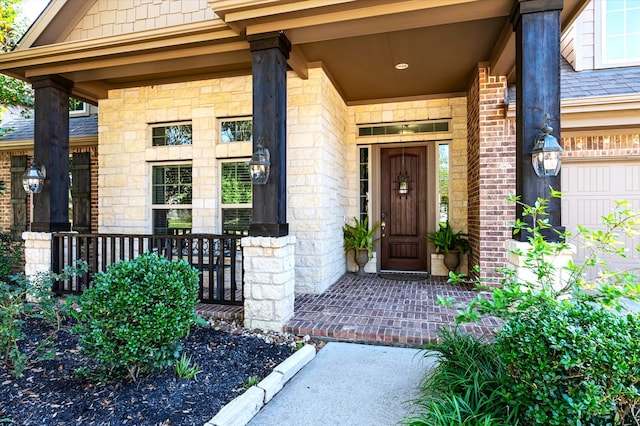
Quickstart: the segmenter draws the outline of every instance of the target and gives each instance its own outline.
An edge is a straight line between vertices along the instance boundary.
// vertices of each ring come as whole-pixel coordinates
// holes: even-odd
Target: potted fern
[[[468,234],[459,231],[454,233],[448,221],[439,224],[439,230],[427,234],[426,239],[435,245],[437,252],[444,254],[444,263],[449,271],[455,271],[460,263],[460,254],[471,254],[471,247],[468,240]]]
[[[344,246],[345,254],[353,251],[354,260],[358,266],[358,275],[364,275],[364,267],[369,260],[373,257],[373,244],[378,240],[373,238],[375,233],[379,226],[377,222],[369,229],[368,222],[368,217],[361,220],[354,216],[354,225],[348,223],[343,226]]]

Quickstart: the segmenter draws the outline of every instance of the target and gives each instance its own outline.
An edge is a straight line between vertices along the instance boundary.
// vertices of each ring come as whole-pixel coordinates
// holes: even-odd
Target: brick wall
[[[83,19],[78,22],[67,37],[66,41],[82,40],[153,29],[211,19],[215,19],[215,14],[208,4],[208,0],[108,0],[103,1],[96,1],[87,12]]]
[[[470,82],[468,94],[468,154],[469,168],[468,173],[469,189],[469,233],[473,252],[470,263],[481,266],[481,276],[487,278],[495,275],[495,268],[504,266],[506,259],[504,248],[504,241],[511,238],[511,230],[509,226],[515,219],[515,207],[504,199],[509,195],[515,193],[515,121],[504,119],[504,91],[506,87],[506,78],[490,76],[487,68],[479,67]]]
[[[10,201],[11,199],[11,189],[10,160],[11,156],[27,155],[32,156],[33,154],[31,150],[15,150],[11,151],[0,151],[0,181],[4,182],[7,189],[4,195],[0,196],[0,231],[7,231],[10,227],[12,218]],[[91,152],[91,170],[92,174],[91,181],[91,189],[92,193],[91,198],[92,212],[91,225],[94,232],[97,231],[98,221],[98,150],[97,146],[87,146],[83,147],[74,147],[70,148],[70,154],[76,152]],[[26,214],[29,215],[29,209]]]
[[[561,141],[564,151],[562,155],[563,160],[594,159],[603,159],[615,157],[621,157],[640,156],[640,133],[633,133],[613,132],[610,134],[606,134],[586,136],[572,136],[562,137]]]

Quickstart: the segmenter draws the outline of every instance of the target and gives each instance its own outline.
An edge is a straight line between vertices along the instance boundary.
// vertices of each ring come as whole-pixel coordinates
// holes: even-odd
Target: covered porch
[[[105,1],[95,0],[78,9],[68,0],[55,1],[22,41],[19,49],[0,58],[0,71],[31,81],[36,93],[33,160],[50,170],[41,193],[35,195],[30,232],[44,234],[73,229],[68,216],[69,96],[99,105],[99,112],[97,233],[149,234],[156,216],[175,207],[176,197],[155,198],[153,178],[165,169],[194,177],[179,195],[188,200],[180,207],[192,216],[191,233],[218,234],[224,207],[251,208],[250,236],[243,242],[245,321],[248,326],[281,329],[303,305],[299,302],[330,287],[339,289],[347,271],[341,228],[351,217],[364,216],[387,225],[379,237],[386,242],[374,269],[429,271],[428,257],[435,249],[424,241],[425,232],[434,231],[440,219],[436,184],[437,144],[448,144],[452,152],[448,200],[453,226],[467,233],[474,253],[468,262],[487,274],[505,263],[504,241],[510,238],[515,209],[505,206],[504,196],[515,191],[526,204],[560,186],[558,177],[538,178],[531,167],[531,149],[546,113],[559,137],[559,35],[585,4],[584,0],[476,0],[277,2],[229,0],[195,2],[202,13],[164,11],[165,20],[152,18],[148,9],[134,11],[121,19],[136,21],[116,28],[104,25],[94,15],[111,16]],[[264,148],[270,152],[270,174],[265,183],[252,185],[252,200],[247,207],[225,202],[221,194],[224,164],[244,162]],[[155,129],[191,125],[194,135],[186,144],[153,145]],[[219,132],[228,119],[252,121],[252,138],[226,143]],[[515,83],[518,94],[515,121],[506,122],[504,96],[507,83]],[[410,209],[392,209],[401,189],[417,197],[409,206],[406,195],[398,196]],[[388,258],[420,259],[410,267],[384,263]],[[549,209],[553,226],[560,223],[559,203]],[[395,234],[407,235],[410,227],[412,241],[390,241]],[[403,168],[411,154],[416,160],[414,169]],[[376,325],[381,328],[398,318],[384,318]],[[425,124],[434,130],[410,131]],[[401,173],[416,170],[404,181]],[[333,327],[338,334],[352,331]],[[382,284],[378,298],[388,289]]]

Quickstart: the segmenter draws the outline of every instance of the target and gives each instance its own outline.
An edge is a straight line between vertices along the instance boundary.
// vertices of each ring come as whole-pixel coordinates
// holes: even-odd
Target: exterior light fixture
[[[533,149],[531,150],[532,162],[533,167],[536,173],[540,177],[544,177],[557,176],[560,171],[561,165],[561,154],[563,150],[554,136],[550,134],[554,129],[550,126],[548,117],[545,113],[544,120],[544,126],[536,137],[534,143]]]
[[[31,165],[25,172],[22,176],[22,181],[23,187],[26,192],[30,194],[36,193],[40,193],[44,187],[44,183],[46,176],[46,170],[44,165],[40,165],[35,162],[32,162]]]
[[[269,150],[263,146],[264,139],[260,137],[257,142],[256,149],[249,163],[251,181],[257,185],[263,185],[267,183],[270,170],[270,157]]]
[[[409,65],[406,63],[397,63],[395,66],[396,69],[399,70],[404,70],[409,68]]]

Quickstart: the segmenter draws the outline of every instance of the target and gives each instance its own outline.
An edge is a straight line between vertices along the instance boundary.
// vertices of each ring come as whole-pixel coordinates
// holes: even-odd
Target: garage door
[[[628,200],[630,208],[636,211],[640,211],[640,162],[607,161],[609,162],[581,162],[571,163],[563,162],[561,175],[562,179],[562,224],[569,230],[575,230],[578,224],[593,230],[604,229],[602,224],[601,217],[610,213],[615,209],[614,200]],[[640,266],[640,256],[634,248],[640,244],[640,237],[629,238],[621,235],[620,239],[627,249],[627,258],[623,259],[617,256],[609,258],[609,267],[622,270],[635,269],[634,273],[638,275]],[[586,248],[578,246],[578,251],[574,261],[578,262],[586,256]]]

